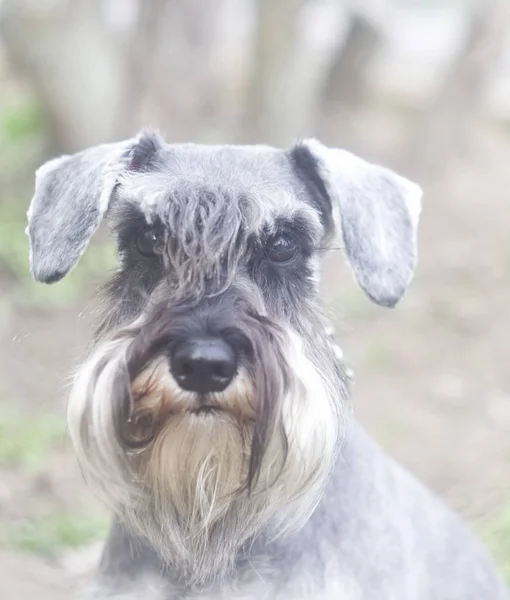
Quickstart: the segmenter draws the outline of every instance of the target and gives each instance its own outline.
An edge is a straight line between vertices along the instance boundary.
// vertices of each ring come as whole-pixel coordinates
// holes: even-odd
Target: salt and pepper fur
[[[86,481],[112,511],[113,522],[91,598],[162,600],[179,599],[295,600],[323,598],[327,600],[495,600],[509,597],[485,553],[453,514],[377,447],[351,416],[347,377],[323,317],[318,291],[320,257],[337,236],[359,285],[374,302],[393,307],[405,292],[416,266],[421,190],[412,182],[341,150],[327,148],[315,140],[306,140],[287,151],[264,146],[167,145],[156,133],[144,132],[129,141],[97,147],[49,162],[38,170],[35,193],[28,215],[31,269],[36,279],[50,284],[64,277],[74,266],[105,216],[119,244],[119,269],[104,291],[104,314],[87,358],[77,371],[68,406],[69,431]],[[168,349],[191,335],[223,336],[240,357],[237,374],[225,390],[208,396],[209,412],[197,411],[197,394],[181,390],[169,367]],[[286,265],[272,262],[265,251],[269,241],[282,234],[293,237],[299,252]],[[154,236],[154,256],[141,255],[135,242],[142,231]]]

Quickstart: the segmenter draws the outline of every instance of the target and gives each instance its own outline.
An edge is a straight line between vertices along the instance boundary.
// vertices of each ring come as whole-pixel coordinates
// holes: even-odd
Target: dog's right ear
[[[138,137],[122,142],[97,146],[70,156],[64,156],[50,161],[41,166],[36,173],[35,192],[27,214],[28,221],[27,232],[30,242],[30,268],[35,279],[45,283],[53,283],[59,281],[74,267],[85,250],[91,237],[98,227],[107,209],[121,173],[127,169],[141,169],[147,166],[154,154],[161,148],[162,142],[156,134],[142,133]]]

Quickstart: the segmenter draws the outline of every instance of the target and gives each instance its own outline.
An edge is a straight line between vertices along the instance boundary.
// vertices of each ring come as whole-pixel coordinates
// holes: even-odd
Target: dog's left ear
[[[318,184],[319,191],[329,197],[336,227],[341,234],[345,251],[351,267],[360,286],[373,301],[382,306],[393,307],[403,295],[413,275],[417,260],[417,231],[421,205],[422,190],[419,186],[388,169],[371,164],[346,151],[327,147],[312,139],[303,142],[292,151],[298,155],[307,154],[307,158],[297,162],[307,165],[308,176]]]
[[[150,156],[160,148],[159,138],[155,134],[143,133],[137,137],[123,142],[100,145],[75,154],[51,160],[40,167],[36,174],[35,193],[27,213],[28,223],[27,231],[30,241],[30,263],[32,274],[36,280],[47,283],[59,281],[74,267],[85,250],[92,235],[98,227],[107,209],[121,173],[127,168],[139,169],[146,165]]]

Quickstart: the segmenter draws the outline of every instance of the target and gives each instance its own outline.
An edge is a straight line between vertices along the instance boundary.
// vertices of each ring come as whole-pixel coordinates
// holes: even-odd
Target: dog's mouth
[[[204,403],[206,404],[200,404],[199,406],[191,408],[189,411],[191,414],[198,415],[213,415],[220,412],[223,412],[224,409],[220,406],[216,404],[210,404]]]

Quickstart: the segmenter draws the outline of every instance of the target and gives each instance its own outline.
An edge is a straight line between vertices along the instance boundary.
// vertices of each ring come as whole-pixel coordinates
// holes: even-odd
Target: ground
[[[420,265],[414,281],[402,302],[393,311],[373,306],[355,285],[339,251],[332,251],[326,260],[323,287],[346,359],[355,372],[354,403],[355,413],[380,444],[460,512],[484,540],[504,570],[510,572],[510,378],[508,367],[510,344],[508,309],[510,302],[510,212],[507,205],[510,145],[503,132],[489,131],[459,161],[452,161],[438,183],[426,187],[420,239]],[[65,432],[64,418],[67,377],[89,337],[92,290],[103,262],[97,251],[73,276],[74,286],[40,292],[12,268],[0,271],[0,571],[3,600],[36,597],[41,600],[67,598],[65,590],[94,563],[106,525],[105,516],[83,486]]]

